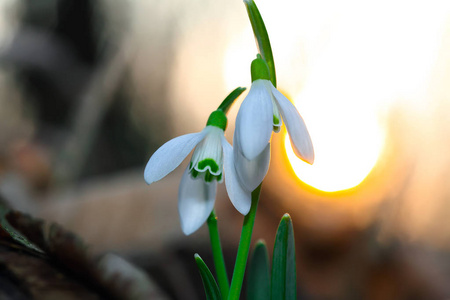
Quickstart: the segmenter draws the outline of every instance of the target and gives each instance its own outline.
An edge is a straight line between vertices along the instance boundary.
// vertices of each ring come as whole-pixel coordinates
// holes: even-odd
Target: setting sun
[[[293,153],[288,138],[286,138],[286,151],[294,171],[303,182],[320,190],[330,192],[348,189],[356,186],[364,180],[381,157],[386,136],[385,121],[393,107],[402,107],[404,99],[410,104],[403,109],[413,109],[417,104],[420,109],[420,100],[427,91],[430,73],[435,65],[436,55],[441,43],[440,34],[446,19],[439,6],[411,6],[399,23],[396,14],[388,12],[397,9],[399,14],[403,7],[399,4],[386,11],[383,5],[373,7],[365,6],[353,6],[360,11],[354,14],[350,11],[340,11],[332,21],[333,25],[328,28],[328,33],[320,44],[320,51],[308,53],[312,63],[308,64],[307,75],[300,90],[294,99],[295,104],[304,118],[312,138],[316,155],[316,162],[311,166],[299,160]],[[416,22],[417,18],[426,19],[426,22]],[[377,22],[381,15],[384,23]]]
[[[285,147],[289,160],[296,175],[304,182],[313,187],[326,192],[332,192],[351,188],[359,184],[369,173],[376,163],[382,150],[384,139],[381,128],[370,112],[355,114],[346,114],[344,106],[336,106],[326,118],[327,124],[320,124],[324,117],[315,118],[311,117],[307,122],[315,150],[315,161],[313,165],[309,165],[295,156],[287,134],[285,140]]]

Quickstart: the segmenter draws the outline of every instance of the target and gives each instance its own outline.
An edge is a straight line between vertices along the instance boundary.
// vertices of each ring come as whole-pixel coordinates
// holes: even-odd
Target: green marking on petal
[[[212,174],[209,170],[207,170],[203,172],[199,172],[194,169],[191,172],[191,176],[195,179],[200,178],[204,180],[206,182],[211,182],[214,180],[221,182],[222,178],[222,173],[220,173],[217,175]]]
[[[214,126],[219,128],[225,131],[225,130],[227,126],[227,118],[225,114],[222,110],[216,110],[211,113],[209,117],[206,125],[209,126]]]
[[[270,75],[268,66],[265,60],[264,61],[258,53],[258,58],[254,59],[251,64],[251,72],[252,82],[253,82],[260,79],[269,80],[270,80]]]
[[[209,170],[207,170],[201,174],[204,174],[203,178],[205,182],[212,182],[214,179],[219,182],[222,180],[222,173],[220,173],[217,175],[212,174]]]
[[[281,123],[279,118],[275,115],[273,115],[273,131],[277,133],[280,131],[281,127]]]
[[[197,166],[197,169],[201,170],[205,170],[209,165],[211,172],[216,173],[218,170],[219,172],[219,167],[217,163],[212,159],[208,158],[199,162]]]
[[[222,171],[218,174],[213,174],[219,172],[220,170],[218,164],[212,159],[207,158],[203,160],[199,162],[195,168],[190,169],[191,176],[194,178],[201,178],[206,182],[211,182],[214,180],[216,180],[220,182],[222,179]]]
[[[197,170],[193,169],[190,171],[192,177],[195,178],[197,178],[199,174],[199,172]]]
[[[214,178],[214,176],[208,171],[206,171],[205,174],[204,178],[205,182],[211,182]]]
[[[274,115],[273,116],[273,124],[275,125],[279,125],[280,123],[280,121],[278,117]]]

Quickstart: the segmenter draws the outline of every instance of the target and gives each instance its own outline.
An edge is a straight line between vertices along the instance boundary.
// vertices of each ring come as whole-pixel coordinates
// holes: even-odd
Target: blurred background
[[[97,252],[113,250],[144,269],[171,299],[204,299],[201,283],[192,255],[197,252],[212,266],[206,227],[186,238],[180,230],[177,208],[177,187],[187,161],[162,181],[146,186],[142,172],[151,154],[166,141],[181,134],[201,131],[209,115],[235,86],[250,86],[249,64],[257,52],[243,2],[239,1],[184,1],[0,0],[0,195],[14,208],[62,225],[80,235]],[[450,120],[447,115],[450,109],[450,1],[329,1],[259,0],[258,4],[270,36],[277,70],[278,88],[296,104],[309,129],[316,152],[316,163],[312,166],[303,163],[293,154],[288,137],[283,131],[273,137],[271,168],[264,184],[253,240],[264,238],[271,250],[279,218],[287,211],[293,218],[297,249],[299,294],[304,299],[450,299]],[[216,206],[228,267],[232,269],[243,217],[229,204],[224,187],[220,185]],[[226,137],[231,141],[241,96],[230,112]]]

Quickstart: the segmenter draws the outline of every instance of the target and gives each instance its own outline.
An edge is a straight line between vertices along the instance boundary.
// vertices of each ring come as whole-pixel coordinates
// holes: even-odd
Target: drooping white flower
[[[311,164],[314,162],[314,152],[310,136],[302,118],[293,104],[273,86],[269,76],[269,70],[265,61],[260,58],[253,60],[251,67],[252,77],[252,86],[247,96],[244,100],[239,110],[236,120],[235,136],[233,146],[237,172],[240,179],[246,190],[253,190],[261,183],[267,172],[270,158],[270,148],[269,144],[272,136],[272,131],[278,132],[284,120],[295,153],[299,158]]]
[[[183,176],[180,183],[178,197],[178,208],[183,232],[188,235],[196,231],[207,219],[214,207],[216,192],[217,182],[222,182],[225,174],[225,183],[230,200],[238,211],[244,215],[248,213],[251,204],[250,193],[244,190],[240,184],[235,170],[232,146],[227,141],[223,135],[227,124],[227,118],[221,110],[216,110],[210,116],[206,126],[201,132],[188,134],[172,139],[159,148],[151,157],[144,171],[144,178],[148,184],[160,180],[176,168],[195,147],[190,163]]]

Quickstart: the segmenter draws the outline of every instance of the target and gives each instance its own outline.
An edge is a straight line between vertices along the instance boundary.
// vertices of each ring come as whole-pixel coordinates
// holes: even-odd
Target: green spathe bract
[[[231,106],[234,102],[242,93],[242,92],[246,90],[246,88],[244,87],[238,87],[229,94],[223,101],[220,105],[219,104],[218,110],[222,111],[226,114]]]
[[[275,66],[272,51],[269,38],[264,22],[256,5],[253,0],[245,0],[244,3],[247,9],[248,16],[250,21],[257,44],[258,49],[263,59],[266,61],[270,71],[270,79],[275,88],[277,85],[276,81],[276,77]]]

